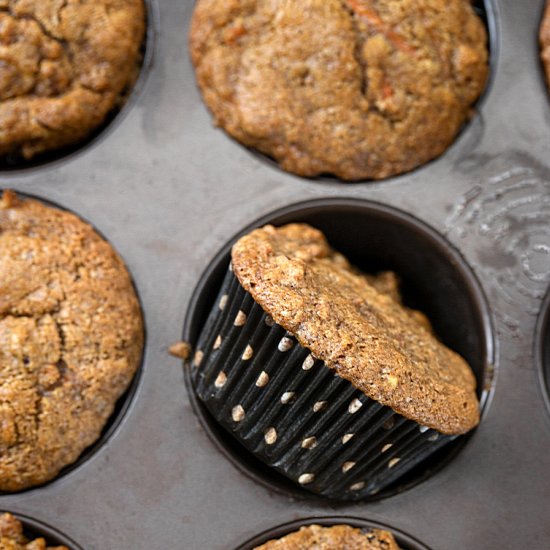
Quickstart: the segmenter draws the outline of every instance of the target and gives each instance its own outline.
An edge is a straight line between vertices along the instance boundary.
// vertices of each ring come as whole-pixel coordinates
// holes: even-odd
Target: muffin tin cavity
[[[333,248],[345,255],[355,265],[369,274],[391,269],[399,275],[405,304],[426,314],[432,323],[436,333],[445,344],[462,355],[468,362],[476,375],[482,414],[487,407],[488,397],[491,390],[494,358],[492,323],[485,298],[476,278],[460,254],[436,232],[419,220],[401,211],[373,202],[348,199],[320,199],[290,206],[258,220],[229,242],[218,254],[204,273],[195,292],[187,314],[183,338],[195,346],[211,306],[215,301],[229,263],[230,249],[236,238],[253,228],[267,224],[282,225],[293,222],[307,223],[321,230]],[[192,388],[189,367],[186,371],[186,381],[193,406],[204,428],[225,456],[240,469],[254,479],[273,489],[297,496],[306,496],[305,490],[291,484],[255,458],[218,424],[199,400]],[[368,498],[376,499],[398,493],[435,473],[455,456],[471,436],[467,435],[452,441],[386,488]]]
[[[16,513],[11,512],[16,519],[20,521],[23,526],[25,536],[31,540],[42,537],[44,538],[48,546],[64,546],[71,550],[83,550],[83,548],[66,535],[49,525],[30,517]],[[0,514],[8,511],[5,510],[0,510]]]
[[[53,163],[56,164],[74,157],[100,142],[111,134],[135,105],[148,77],[152,63],[155,38],[155,10],[152,0],[142,0],[145,8],[145,35],[140,50],[140,64],[139,71],[132,83],[125,87],[120,98],[106,115],[102,123],[97,126],[83,139],[78,140],[73,144],[66,145],[35,154],[32,158],[28,159],[19,154],[0,154],[0,173],[8,174],[37,169]],[[53,34],[44,29],[45,39],[49,39],[56,47],[60,44],[63,52],[68,48],[64,40],[54,41]],[[24,15],[21,19],[33,21],[33,16]],[[90,105],[84,105],[83,110],[90,109]],[[45,122],[43,127],[48,128]]]
[[[96,452],[105,445],[118,429],[128,412],[141,381],[141,372],[143,367],[145,342],[140,357],[136,352],[137,367],[127,388],[114,405],[113,411],[105,423],[98,438],[80,454],[77,459],[60,470],[56,477],[44,483],[38,483],[23,489],[15,489],[4,492],[0,491],[0,496],[8,496],[14,493],[22,493],[38,491],[77,469],[93,457]],[[51,201],[28,195],[17,193],[15,201],[23,201],[28,200],[39,201],[44,206],[74,215],[87,224],[92,226],[93,231],[106,242],[116,251],[116,247],[89,222],[77,214]],[[126,293],[135,295],[142,318],[144,314],[140,297],[127,265],[122,260],[130,278],[130,286],[121,286],[117,295]],[[60,352],[60,358],[55,365],[60,377],[66,376],[67,369],[63,348]],[[43,316],[52,317],[58,314],[67,304],[60,301],[56,308],[44,311]],[[38,385],[38,391],[40,395],[46,396],[62,384],[61,379],[56,381],[54,385],[45,389]],[[61,346],[65,340],[65,334],[60,327],[59,320],[54,321],[59,335]],[[108,299],[104,303],[111,307],[116,307],[112,300]],[[22,313],[20,318],[32,317],[31,312]],[[82,426],[79,438],[87,437]],[[114,378],[108,383],[113,386],[119,383]],[[70,219],[64,218],[67,227],[72,223]],[[91,269],[91,265],[83,264],[82,268]],[[11,315],[10,314],[0,317],[0,321]],[[96,243],[97,254],[102,253]],[[97,363],[109,357],[102,356]],[[132,360],[129,355],[125,356],[128,361]],[[1,199],[3,191],[0,187],[0,199]],[[67,228],[68,240],[71,236]],[[29,365],[29,357],[24,359]],[[79,280],[80,271],[75,280]],[[119,352],[124,353],[122,346]],[[105,406],[113,406],[106,402]],[[71,306],[70,300],[65,301]],[[104,270],[109,269],[108,264]],[[145,333],[142,337],[145,341]],[[60,434],[64,432],[60,428]],[[135,304],[133,297],[131,301]],[[123,376],[122,371],[119,376]]]
[[[308,518],[283,524],[266,531],[249,540],[235,549],[238,550],[252,550],[256,547],[266,543],[271,540],[281,538],[293,532],[298,531],[301,527],[314,524],[326,527],[337,525],[347,525],[364,530],[377,529],[391,532],[394,536],[397,543],[402,550],[429,550],[429,548],[411,536],[401,531],[377,522],[351,517],[335,516],[331,517]]]
[[[540,377],[543,394],[547,407],[550,413],[550,290],[549,290],[544,301],[537,326],[535,346],[535,357],[538,363]]]

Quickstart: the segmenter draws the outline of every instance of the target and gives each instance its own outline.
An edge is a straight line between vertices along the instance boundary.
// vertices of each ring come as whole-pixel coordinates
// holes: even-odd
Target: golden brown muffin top
[[[131,280],[123,263],[111,246],[88,225],[71,213],[55,209],[35,200],[22,200],[5,191],[0,203],[0,491],[20,490],[51,480],[65,466],[75,461],[82,452],[98,438],[118,399],[128,386],[140,362],[143,343],[143,327],[140,308]]]
[[[235,274],[244,288],[273,319],[296,337],[299,343],[370,398],[390,407],[403,416],[445,434],[461,434],[475,427],[479,421],[479,407],[475,391],[476,381],[470,368],[460,356],[443,345],[431,332],[426,322],[405,308],[390,294],[379,291],[341,255],[332,250],[321,232],[305,224],[292,224],[277,228],[268,225],[241,238],[232,248],[232,263]]]
[[[472,105],[485,87],[488,71],[487,38],[485,28],[468,0],[197,0],[191,26],[190,43],[192,59],[203,96],[217,123],[245,145],[254,147],[275,158],[285,170],[304,176],[312,176],[329,173],[345,180],[379,179],[410,170],[441,154],[453,140],[462,124],[470,117]]]
[[[345,525],[338,525],[330,527],[322,527],[318,525],[303,526],[299,531],[291,533],[280,539],[269,541],[253,550],[400,550],[392,534],[386,531],[377,529],[360,529]]]
[[[10,513],[0,514],[0,550],[70,550],[64,546],[51,547],[47,545],[45,539],[39,538],[31,541],[24,535],[22,523]]]
[[[29,158],[40,152],[80,141],[102,123],[109,112],[119,103],[138,73],[140,61],[140,49],[143,42],[145,29],[145,8],[142,0],[0,0],[0,155],[15,153]]]
[[[550,83],[550,1],[547,1],[540,28],[539,39],[541,50],[541,55],[542,61],[546,75],[547,83]]]

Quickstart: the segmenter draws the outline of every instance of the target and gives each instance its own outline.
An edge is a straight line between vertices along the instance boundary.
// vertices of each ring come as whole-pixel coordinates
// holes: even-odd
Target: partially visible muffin
[[[440,155],[452,142],[463,124],[472,115],[472,106],[484,88],[488,72],[487,34],[482,22],[467,0],[197,0],[191,26],[190,47],[199,86],[217,124],[246,146],[255,148],[277,160],[283,169],[306,177],[329,173],[345,180],[380,179],[408,171]]]
[[[47,541],[43,538],[38,538],[31,541],[24,535],[22,523],[10,513],[0,514],[0,550],[70,550],[64,546],[48,546]]]
[[[541,50],[541,57],[546,76],[547,82],[550,86],[550,1],[547,1],[540,28],[539,39]]]
[[[0,491],[15,491],[41,484],[55,477],[62,468],[74,462],[85,448],[98,439],[119,398],[127,388],[140,363],[143,344],[143,326],[140,308],[131,280],[123,262],[110,245],[87,224],[73,214],[53,208],[35,200],[22,200],[10,192],[4,192],[0,205]]]
[[[29,159],[39,153],[78,143],[100,126],[112,110],[121,106],[139,71],[146,22],[143,0],[97,0],[93,2],[41,0],[0,0],[0,46],[3,52],[0,67],[0,157],[10,155]]]
[[[287,535],[279,539],[269,541],[253,550],[400,550],[392,534],[386,531],[377,529],[360,529],[345,525],[339,525],[328,527],[322,527],[318,525],[310,525],[302,527],[299,531]]]

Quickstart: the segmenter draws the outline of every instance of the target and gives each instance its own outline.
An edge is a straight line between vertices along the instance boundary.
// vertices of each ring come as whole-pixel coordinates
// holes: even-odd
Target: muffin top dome
[[[131,280],[122,261],[109,244],[88,225],[73,214],[55,209],[35,200],[21,200],[10,192],[4,192],[0,205],[0,491],[20,490],[49,481],[65,466],[75,461],[82,452],[98,438],[119,397],[126,389],[139,365],[143,343],[143,326],[140,308]]]
[[[329,173],[345,180],[380,179],[410,170],[440,155],[452,142],[461,126],[470,116],[472,106],[484,88],[488,71],[487,35],[483,24],[467,0],[198,0],[191,25],[190,48],[200,88],[217,124],[247,146],[254,147],[276,159],[285,170],[304,176],[313,176]]]
[[[368,396],[408,418],[445,434],[462,434],[475,427],[479,421],[479,407],[475,391],[476,383],[473,373],[463,358],[443,345],[432,333],[428,323],[418,313],[404,307],[392,292],[373,286],[373,279],[360,273],[340,254],[332,250],[321,232],[305,224],[292,224],[278,228],[267,226],[253,231],[239,240],[232,249],[232,264],[234,272],[243,287],[274,321],[290,332],[319,359]]]

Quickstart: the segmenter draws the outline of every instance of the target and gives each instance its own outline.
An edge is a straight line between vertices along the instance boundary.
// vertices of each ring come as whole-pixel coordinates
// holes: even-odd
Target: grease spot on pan
[[[542,298],[550,280],[550,171],[524,154],[515,153],[508,158],[508,167],[499,167],[483,181],[479,181],[454,204],[445,223],[446,234],[455,242],[464,241],[465,246],[470,246],[480,268],[494,283],[497,291],[508,305],[525,307],[529,315],[536,315]],[[505,320],[505,325],[513,330],[518,326],[509,314]],[[495,169],[490,164],[488,170]]]

